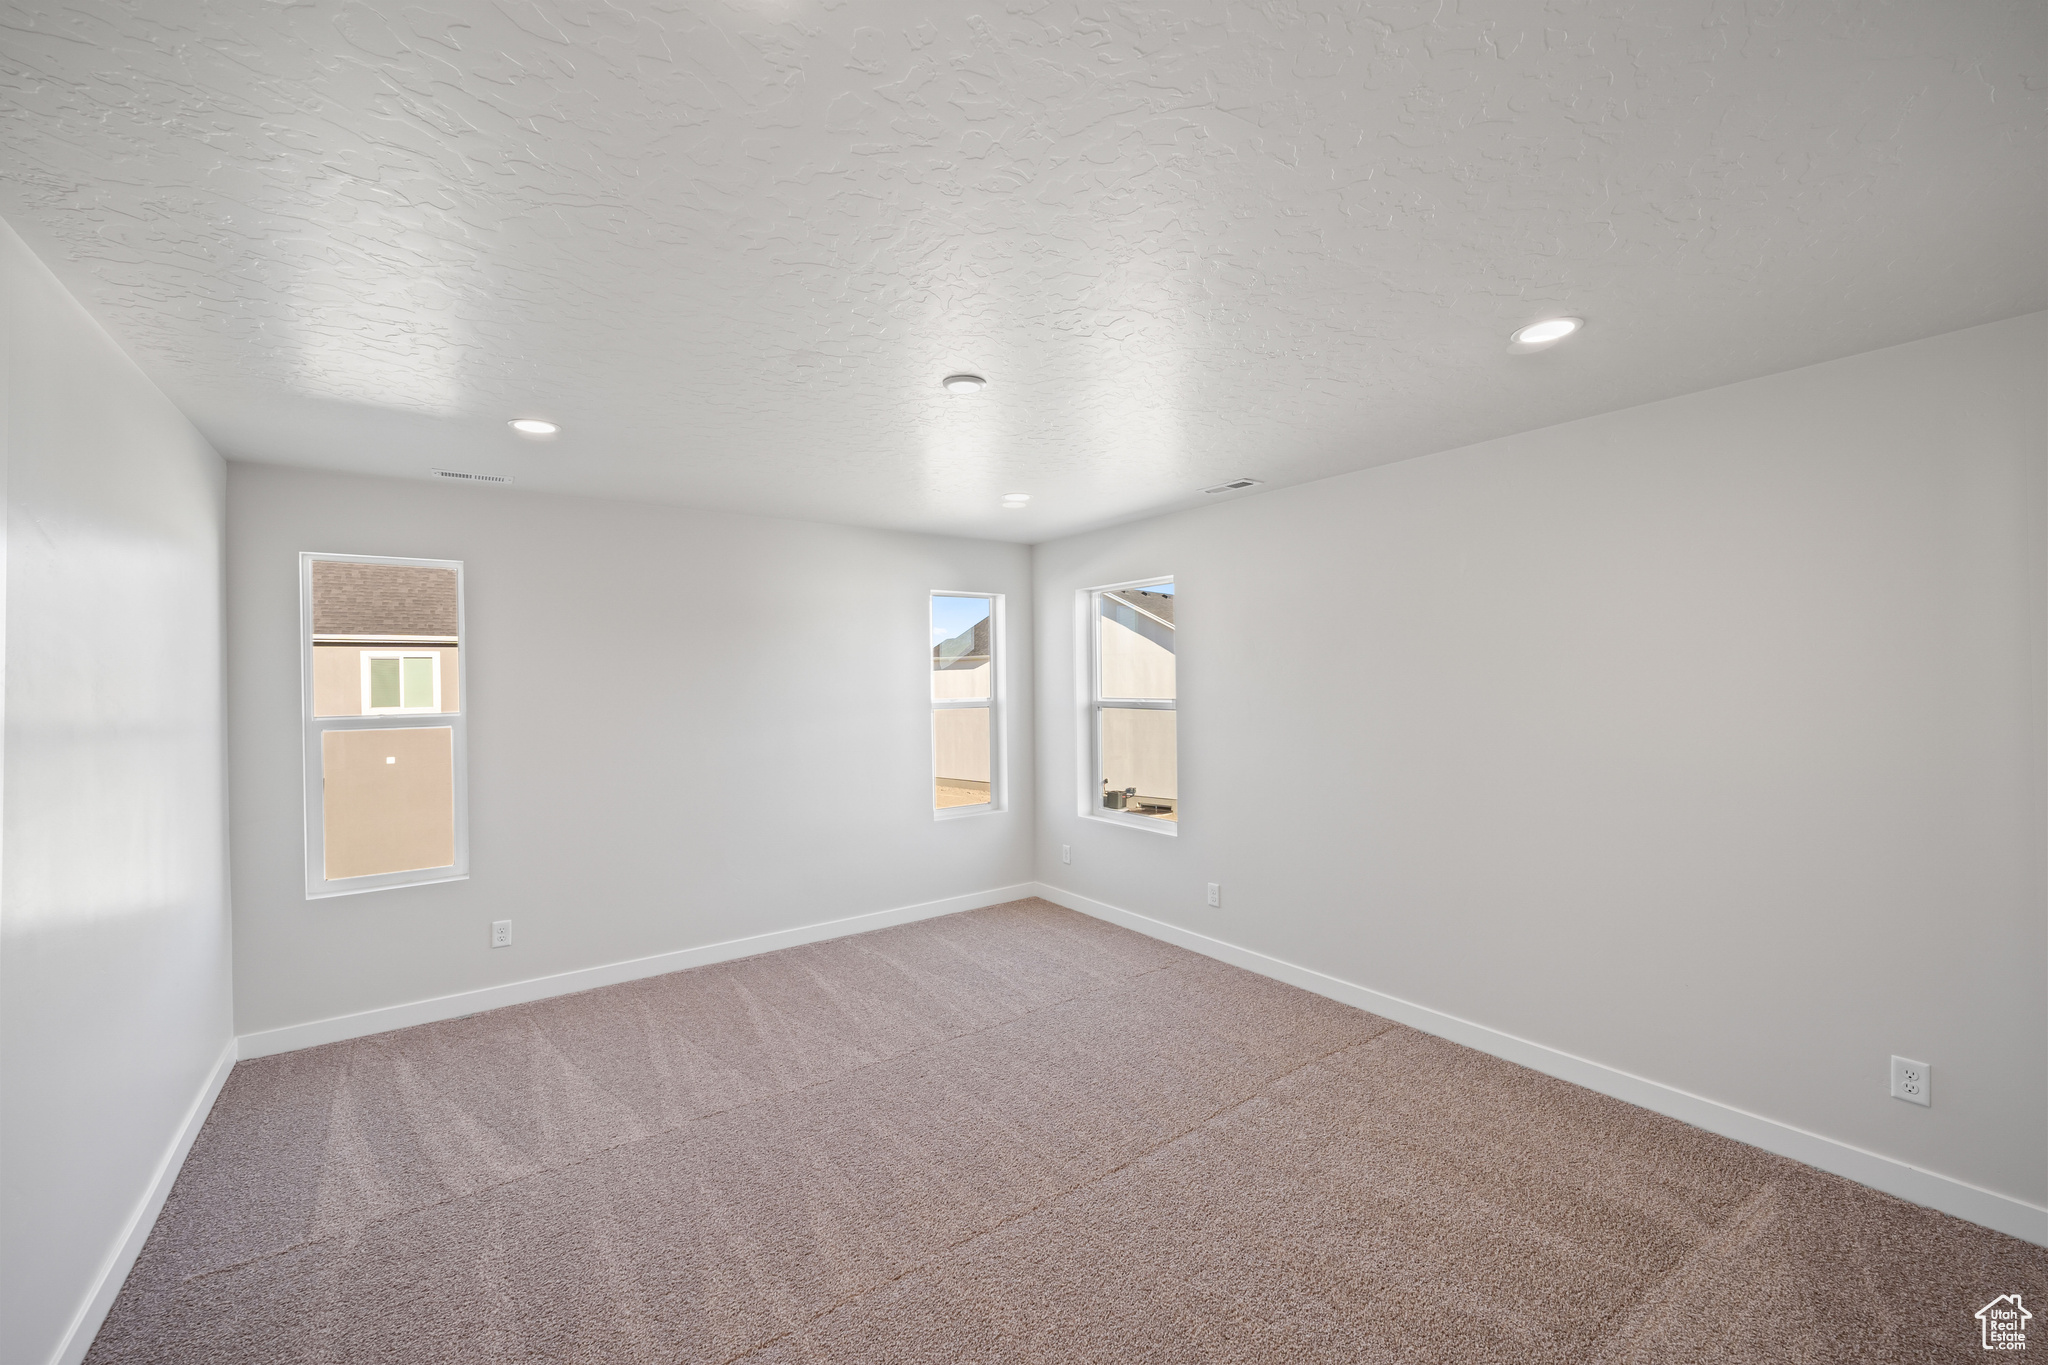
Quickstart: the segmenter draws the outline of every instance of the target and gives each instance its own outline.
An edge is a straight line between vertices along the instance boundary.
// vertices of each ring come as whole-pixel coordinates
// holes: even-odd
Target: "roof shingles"
[[[387,564],[315,560],[312,572],[313,635],[451,637],[458,636],[457,572],[453,569]]]

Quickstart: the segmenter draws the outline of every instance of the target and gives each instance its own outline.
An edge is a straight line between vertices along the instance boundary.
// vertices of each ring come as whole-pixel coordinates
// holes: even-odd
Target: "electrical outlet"
[[[1894,1055],[1891,1059],[1891,1096],[1921,1106],[1931,1106],[1931,1069],[1927,1064]]]
[[[1220,883],[1207,883],[1207,906],[1220,908]]]
[[[491,947],[496,948],[510,946],[512,942],[512,923],[509,919],[492,922],[491,929]]]
[[[1069,845],[1063,844],[1060,850],[1061,860],[1063,864],[1071,864],[1071,851]]]

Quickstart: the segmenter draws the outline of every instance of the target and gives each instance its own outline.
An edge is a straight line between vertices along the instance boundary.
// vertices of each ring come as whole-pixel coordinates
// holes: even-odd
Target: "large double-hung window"
[[[1174,583],[1168,579],[1095,590],[1087,595],[1091,661],[1090,718],[1093,730],[1095,788],[1087,795],[1090,815],[1174,833],[1178,821],[1176,624]]]
[[[459,879],[467,875],[466,738],[462,680],[463,609],[462,564],[452,561],[309,553],[300,555],[305,783],[305,885],[309,898]]]

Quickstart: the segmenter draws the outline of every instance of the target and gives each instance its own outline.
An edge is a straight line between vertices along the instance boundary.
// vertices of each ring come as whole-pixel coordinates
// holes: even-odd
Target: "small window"
[[[363,713],[440,712],[440,653],[410,653],[364,650],[361,654]]]
[[[1002,598],[989,594],[934,592],[931,596],[931,691],[934,810],[940,815],[988,812],[999,808],[1000,696],[998,657]]]
[[[1087,797],[1089,815],[1174,833],[1181,812],[1177,779],[1177,694],[1175,586],[1170,579],[1096,590],[1086,595],[1091,644],[1089,688],[1095,781]]]
[[[467,875],[466,733],[462,702],[462,566],[457,562],[343,555],[301,554],[302,651],[306,794],[306,890],[311,898],[458,879]]]

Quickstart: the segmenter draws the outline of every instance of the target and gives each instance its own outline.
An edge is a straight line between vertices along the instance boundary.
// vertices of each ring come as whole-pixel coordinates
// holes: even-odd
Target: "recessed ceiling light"
[[[1583,320],[1572,316],[1541,321],[1524,326],[1511,335],[1511,345],[1526,348],[1548,345],[1571,335],[1583,326]]]
[[[942,382],[943,387],[950,393],[973,393],[982,389],[987,381],[979,375],[961,373],[947,376]]]
[[[515,430],[523,434],[541,436],[556,434],[559,429],[556,423],[534,418],[512,419],[508,424]]]
[[[1031,498],[1028,494],[1013,493],[1003,495],[1002,506],[1009,509],[1024,509]]]

